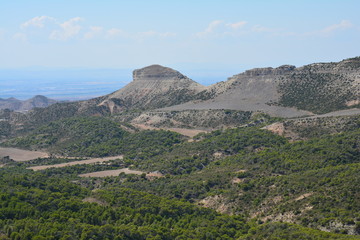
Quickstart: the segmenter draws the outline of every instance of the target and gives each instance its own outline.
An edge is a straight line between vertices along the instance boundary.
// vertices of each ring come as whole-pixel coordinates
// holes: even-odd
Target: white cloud
[[[260,25],[256,25],[252,27],[252,31],[255,32],[263,32],[270,33],[274,33],[278,30],[270,28],[268,28]]]
[[[338,31],[348,29],[356,27],[349,21],[347,20],[342,20],[341,22],[337,24],[333,24],[326,27],[320,30],[312,31],[311,32],[299,33],[292,32],[287,34],[289,36],[298,36],[302,37],[321,36],[326,37]]]
[[[340,30],[351,28],[353,25],[350,21],[346,20],[342,20],[340,23],[331,25],[327,27],[322,30],[321,29],[321,33],[325,34],[329,34],[335,31]]]
[[[219,20],[214,20],[216,21],[212,21],[204,31],[200,32],[199,32],[195,35],[198,37],[204,37],[214,32],[217,27],[223,23],[223,21]]]
[[[84,38],[86,39],[90,39],[95,37],[101,35],[102,31],[103,33],[103,28],[98,26],[91,26],[90,29],[90,31],[84,34]]]
[[[14,34],[14,39],[26,39],[28,34],[29,38],[34,35],[37,36],[48,36],[49,39],[54,40],[66,41],[82,34],[83,37],[78,39],[86,40],[94,38],[109,39],[114,39],[119,37],[136,40],[142,40],[146,38],[170,38],[176,36],[177,34],[173,32],[158,32],[153,30],[141,32],[126,32],[118,28],[106,29],[100,26],[86,26],[87,31],[83,31],[83,26],[79,23],[84,20],[80,17],[75,17],[63,22],[60,22],[56,19],[52,17],[46,16],[37,16],[22,24],[21,25],[21,31],[15,35]],[[213,21],[206,30],[208,32],[212,32],[221,21]],[[41,29],[37,32],[33,31],[31,32],[27,31],[27,28],[31,26]],[[1,37],[1,31],[0,33],[0,39]]]
[[[81,28],[81,26],[77,24],[80,21],[82,21],[82,18],[78,17],[75,17],[58,25],[61,27],[61,30],[55,30],[50,34],[49,38],[55,40],[60,40],[64,41],[69,39],[75,36],[80,32]]]
[[[224,23],[224,21],[220,20],[215,20],[211,22],[210,22],[206,29],[204,31],[196,33],[197,37],[201,38],[209,36],[215,36],[219,37],[226,36],[237,36],[240,34],[238,30],[244,27],[247,23],[246,21],[242,21],[230,23]]]
[[[226,24],[226,26],[231,28],[235,30],[241,28],[247,24],[247,22],[245,21],[239,21],[241,22],[231,23]]]
[[[13,35],[13,39],[25,42],[27,41],[27,35],[24,33],[19,32]]]
[[[35,27],[42,28],[45,26],[45,21],[55,21],[55,19],[51,17],[47,16],[38,16],[29,20],[22,24],[21,23],[21,28],[26,28],[31,26]]]
[[[123,30],[115,28],[111,28],[113,29],[110,29],[106,31],[106,35],[105,37],[109,39],[110,39],[120,36],[125,36],[127,35]]]

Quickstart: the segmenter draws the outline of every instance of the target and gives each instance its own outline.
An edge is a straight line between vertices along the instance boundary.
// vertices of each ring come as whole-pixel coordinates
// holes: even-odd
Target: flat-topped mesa
[[[277,75],[286,73],[291,71],[295,69],[296,67],[292,65],[283,65],[276,68],[269,67],[267,68],[256,68],[249,70],[245,71],[243,74],[247,76],[252,77],[268,75]]]
[[[170,68],[159,65],[153,65],[134,70],[133,73],[133,81],[131,82],[121,89],[106,96],[99,105],[100,106],[108,108],[111,113],[120,112],[125,109],[149,109],[162,108],[187,102],[195,99],[196,94],[205,89],[206,87],[194,81],[177,71]]]
[[[152,65],[139,69],[137,69],[133,71],[133,81],[153,81],[158,80],[156,81],[166,80],[187,79],[187,77],[183,75],[179,72],[170,68],[161,66],[162,65]]]

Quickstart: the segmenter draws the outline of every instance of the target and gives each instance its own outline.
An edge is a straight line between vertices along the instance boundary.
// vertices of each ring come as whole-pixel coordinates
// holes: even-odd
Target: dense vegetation
[[[0,239],[240,239],[258,239],[258,236],[265,236],[269,237],[284,236],[288,239],[299,239],[299,236],[305,236],[309,239],[327,238],[332,239],[344,239],[344,236],[322,232],[294,225],[270,225],[259,226],[254,223],[247,223],[241,215],[231,216],[219,214],[210,209],[202,208],[183,201],[156,196],[146,193],[117,186],[95,191],[90,191],[71,182],[69,176],[65,175],[60,177],[48,175],[46,171],[36,173],[18,167],[0,168],[0,184],[1,188],[0,201]],[[357,239],[349,236],[348,239]]]
[[[309,240],[312,239],[317,240],[332,239],[360,239],[353,236],[349,236],[330,234],[326,232],[322,232],[307,228],[302,227],[298,225],[286,223],[267,223],[269,224],[260,225],[249,230],[249,235],[239,238],[245,240],[269,239],[305,239]]]
[[[0,196],[0,227],[2,231],[3,239],[7,237],[14,239],[176,239],[233,239],[247,232],[248,226],[240,216],[231,217],[219,214],[212,210],[198,207],[188,203],[162,198],[128,189],[118,188],[107,191],[96,191],[87,201],[83,201],[84,197],[90,196],[90,192],[70,182],[66,179],[52,178],[45,175],[32,173],[19,169],[1,170],[1,180],[2,192]],[[95,203],[87,202],[95,198]]]
[[[127,153],[130,155],[136,153],[139,155],[155,155],[163,151],[170,149],[172,145],[181,142],[181,136],[173,132],[165,131],[147,131],[131,133],[122,129],[120,125],[106,118],[100,117],[74,117],[66,119],[55,121],[38,128],[26,136],[13,139],[4,144],[7,146],[16,146],[24,148],[35,149],[49,148],[53,152],[71,156],[106,156],[117,155]]]
[[[8,122],[2,121],[0,121],[0,140],[3,137],[8,137],[10,135],[11,131],[11,126]]]
[[[160,161],[157,167],[165,173],[176,174],[151,181],[146,180],[140,176],[128,177],[124,175],[114,178],[98,179],[97,186],[106,187],[120,185],[170,198],[183,199],[192,202],[196,202],[202,199],[216,200],[212,207],[216,209],[223,204],[222,211],[254,217],[260,221],[279,220],[294,222],[309,227],[329,230],[342,233],[359,233],[360,207],[360,175],[356,173],[360,172],[360,130],[347,132],[289,144],[282,138],[254,128],[245,129],[231,129],[224,131],[217,131],[202,137],[200,141],[192,144],[184,143],[175,147],[172,151],[144,161],[134,162],[140,167],[152,169],[153,165]],[[211,157],[211,152],[227,152],[232,156],[217,158]],[[91,183],[82,180],[85,185],[91,187]]]
[[[353,80],[347,78],[345,74],[323,73],[317,73],[312,71],[311,66],[307,66],[301,73],[295,73],[283,79],[279,86],[279,90],[282,94],[279,103],[281,105],[289,107],[294,107],[310,111],[319,114],[348,108],[345,103],[351,100],[357,99],[356,92],[351,88],[349,83]]]
[[[308,138],[320,137],[326,135],[335,134],[345,132],[355,131],[360,128],[360,115],[355,115],[351,116],[328,117],[316,118],[311,118],[298,120],[296,119],[292,120],[288,120],[284,122],[284,127],[289,130],[299,135],[299,137],[307,139]]]
[[[172,150],[153,158],[138,159],[132,163],[139,168],[150,170],[157,170],[164,173],[175,174],[182,174],[200,170],[219,157],[224,156],[228,156],[236,154],[240,152],[253,152],[263,148],[270,148],[274,146],[278,146],[287,142],[284,138],[273,134],[268,131],[255,128],[233,128],[235,129],[218,130],[208,134],[200,134],[195,142],[186,142],[180,145],[173,146]]]

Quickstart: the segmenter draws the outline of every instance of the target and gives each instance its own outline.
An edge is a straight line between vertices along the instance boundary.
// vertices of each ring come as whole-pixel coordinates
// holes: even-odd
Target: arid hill
[[[169,110],[200,109],[227,109],[247,111],[262,111],[274,116],[291,117],[324,113],[355,107],[359,107],[360,101],[360,57],[347,59],[337,63],[316,63],[297,68],[290,65],[284,65],[277,68],[257,68],[235,75],[224,82],[217,83],[207,88],[196,97],[203,101],[191,102],[165,109]]]

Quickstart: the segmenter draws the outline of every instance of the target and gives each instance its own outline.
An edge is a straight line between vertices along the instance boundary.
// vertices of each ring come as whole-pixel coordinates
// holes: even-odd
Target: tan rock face
[[[133,71],[133,81],[164,81],[180,79],[186,79],[187,77],[183,75],[179,72],[167,67],[164,67],[160,65],[152,65],[141,69],[137,69]]]

